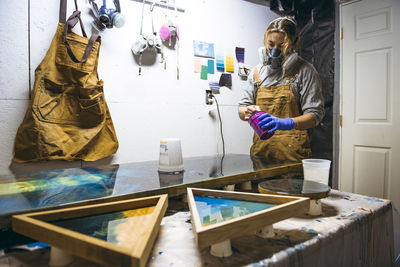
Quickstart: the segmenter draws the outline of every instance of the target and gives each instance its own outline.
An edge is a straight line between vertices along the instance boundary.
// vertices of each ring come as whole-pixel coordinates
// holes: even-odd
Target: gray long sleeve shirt
[[[325,115],[324,105],[324,101],[322,93],[322,86],[317,72],[314,67],[309,63],[307,62],[302,65],[294,80],[290,83],[292,88],[293,93],[299,108],[300,114],[304,114],[308,113],[312,115],[316,122],[317,126]],[[287,76],[296,65],[296,63],[299,59],[298,53],[292,53],[287,59],[283,66],[285,70],[285,75],[282,76],[282,69],[271,69],[269,65],[266,66],[262,64],[257,65],[257,69],[259,74],[260,80],[264,81],[260,86],[275,86],[285,84]],[[239,106],[255,105],[258,87],[254,83],[254,70],[252,70],[248,79],[248,84],[243,93],[243,97],[239,102]]]

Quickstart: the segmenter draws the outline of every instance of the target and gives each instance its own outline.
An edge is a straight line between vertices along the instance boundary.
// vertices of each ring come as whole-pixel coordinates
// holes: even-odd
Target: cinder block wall
[[[246,48],[245,63],[252,67],[258,63],[257,48],[263,44],[263,34],[270,20],[276,17],[262,1],[228,0],[177,0],[177,5],[186,11],[177,13],[181,36],[179,54],[180,79],[176,80],[177,50],[164,48],[167,65],[166,71],[159,62],[159,56],[153,65],[142,67],[142,76],[138,76],[138,65],[130,49],[133,42],[139,36],[142,10],[142,2],[134,0],[120,0],[123,14],[127,17],[125,27],[111,29],[101,33],[102,41],[98,70],[100,79],[104,80],[105,94],[120,144],[118,152],[112,157],[93,163],[56,161],[37,164],[15,164],[11,162],[15,133],[25,114],[29,101],[29,87],[33,86],[35,69],[44,56],[55,32],[58,21],[59,1],[35,0],[1,0],[0,5],[1,10],[9,10],[0,17],[0,119],[0,174],[32,170],[77,167],[86,165],[157,160],[159,156],[159,142],[161,138],[170,137],[180,138],[184,157],[211,155],[222,152],[222,145],[219,131],[219,123],[215,104],[209,107],[205,103],[205,89],[208,89],[208,81],[219,81],[220,72],[209,76],[207,81],[200,79],[200,73],[194,73],[193,40],[199,40],[214,43],[216,49],[226,52],[233,51],[237,46]],[[252,129],[244,122],[240,121],[237,115],[237,103],[247,82],[237,76],[237,63],[235,58],[235,73],[232,73],[232,88],[221,88],[221,94],[216,96],[220,105],[226,153],[248,153],[252,140]],[[91,23],[90,6],[87,0],[78,0],[86,31],[91,33]],[[165,14],[174,15],[174,11],[156,6],[153,12],[154,23],[156,30],[165,22]],[[149,5],[145,4],[143,32],[151,35],[151,19]],[[68,0],[68,16],[73,12],[73,0]],[[80,34],[79,25],[74,30]]]

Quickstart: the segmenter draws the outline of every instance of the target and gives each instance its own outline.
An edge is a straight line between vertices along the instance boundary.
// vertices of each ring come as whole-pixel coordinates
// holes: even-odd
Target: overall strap
[[[86,62],[92,49],[95,42],[99,37],[97,33],[93,33],[90,38],[87,45],[84,53],[81,60],[78,60],[72,51],[66,37],[69,29],[74,27],[79,21],[81,26],[82,33],[84,37],[87,37],[80,15],[82,13],[78,10],[77,1],[78,0],[74,0],[75,4],[75,10],[71,16],[66,21],[66,16],[67,0],[60,0],[59,22],[64,24],[63,38],[63,42],[66,46],[67,52],[71,59],[76,63],[82,63]]]

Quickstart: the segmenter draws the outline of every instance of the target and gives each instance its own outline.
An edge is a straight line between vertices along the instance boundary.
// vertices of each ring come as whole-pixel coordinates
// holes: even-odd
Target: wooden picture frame
[[[168,205],[168,194],[163,195],[98,204],[62,209],[17,215],[12,216],[12,229],[16,232],[37,240],[47,243],[64,251],[100,264],[112,266],[145,266],[155,240],[160,228],[160,224]],[[106,221],[107,225],[107,232],[111,223],[118,222],[118,228],[111,228],[118,234],[119,244],[112,243],[92,236],[56,225],[62,223],[69,222],[76,219],[81,220],[90,220],[94,217],[86,217],[89,216],[110,216],[110,214],[131,214],[119,221]]]
[[[205,247],[229,240],[235,237],[251,234],[264,227],[271,225],[276,222],[307,212],[309,208],[309,198],[301,197],[282,196],[253,193],[238,192],[232,191],[213,190],[194,188],[187,188],[188,203],[191,213],[193,229],[197,245],[201,249]],[[198,196],[257,202],[273,204],[276,205],[270,208],[252,213],[228,220],[205,226],[201,223],[198,209],[194,197],[195,195]]]

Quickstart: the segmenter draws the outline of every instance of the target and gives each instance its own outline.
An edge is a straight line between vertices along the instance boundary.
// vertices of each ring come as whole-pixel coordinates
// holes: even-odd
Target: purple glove
[[[277,130],[290,130],[294,128],[294,122],[291,118],[287,118],[281,119],[273,116],[267,113],[265,113],[258,118],[260,122],[258,124],[262,129],[266,129],[271,127],[272,129],[269,130],[268,133],[273,133]]]

